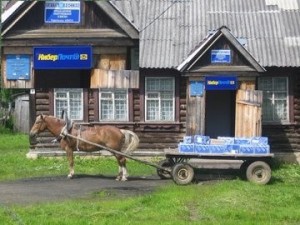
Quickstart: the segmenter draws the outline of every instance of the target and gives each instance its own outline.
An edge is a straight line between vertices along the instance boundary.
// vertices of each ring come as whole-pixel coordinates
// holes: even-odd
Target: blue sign
[[[48,47],[34,47],[34,69],[92,69],[92,46],[50,46]]]
[[[204,88],[204,82],[202,81],[190,81],[190,96],[203,96]]]
[[[219,63],[223,64],[223,63],[227,64],[231,63],[231,50],[212,50],[211,53],[211,63]]]
[[[29,80],[30,78],[30,55],[6,55],[6,79],[9,80]]]
[[[209,76],[205,77],[205,89],[208,90],[236,90],[237,88],[237,77],[235,76]]]
[[[80,1],[45,1],[45,11],[44,15],[45,19],[45,23],[80,23]]]

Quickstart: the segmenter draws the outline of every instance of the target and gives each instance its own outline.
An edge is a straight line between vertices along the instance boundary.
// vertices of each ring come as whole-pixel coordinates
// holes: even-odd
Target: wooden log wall
[[[268,68],[267,71],[273,75],[280,74],[278,75],[286,74],[290,74],[289,84],[290,86],[290,91],[291,95],[289,99],[290,100],[289,109],[291,118],[290,119],[290,124],[270,125],[263,124],[262,129],[262,135],[268,137],[271,149],[271,152],[300,152],[300,78],[299,80],[300,75],[300,71],[296,69],[288,70],[281,70],[277,68]]]
[[[155,123],[146,123],[142,121],[141,114],[140,89],[131,89],[132,95],[132,102],[131,106],[132,110],[132,121],[119,123],[114,125],[120,128],[133,130],[140,137],[139,154],[144,152],[156,154],[161,154],[164,149],[177,148],[178,143],[182,140],[186,130],[185,122],[186,120],[186,81],[184,77],[180,82],[179,113],[180,121],[173,123],[166,124],[162,123],[159,124]],[[35,96],[36,112],[38,114],[53,115],[53,93],[49,90],[42,90],[36,92]],[[84,103],[85,107],[88,107],[88,121],[84,121],[93,124],[106,124],[102,122],[99,123],[98,109],[99,105],[97,96],[99,95],[99,89],[88,89],[88,91],[86,103]],[[43,151],[47,152],[56,151],[60,149],[59,145],[50,143],[55,138],[48,132],[42,132],[38,139],[38,144],[37,144],[31,148],[37,151]]]

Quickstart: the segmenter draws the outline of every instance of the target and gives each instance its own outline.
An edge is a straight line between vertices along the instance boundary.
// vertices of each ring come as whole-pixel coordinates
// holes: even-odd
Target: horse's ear
[[[43,116],[44,118],[43,114],[41,114],[39,115],[40,119],[44,120],[42,119],[44,119]]]

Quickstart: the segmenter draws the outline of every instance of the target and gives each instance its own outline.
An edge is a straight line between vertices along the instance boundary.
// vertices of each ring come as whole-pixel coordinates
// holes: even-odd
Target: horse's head
[[[45,120],[45,116],[41,115],[39,115],[38,117],[37,115],[35,122],[30,131],[30,137],[32,138],[36,137],[37,134],[44,131],[47,127],[47,124]]]

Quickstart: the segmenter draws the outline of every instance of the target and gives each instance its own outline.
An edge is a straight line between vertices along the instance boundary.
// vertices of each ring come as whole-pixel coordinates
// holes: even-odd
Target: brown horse
[[[107,125],[100,126],[100,125],[89,126],[85,125],[79,125],[73,124],[68,132],[72,135],[114,150],[122,152],[130,152],[136,149],[139,143],[139,139],[137,135],[133,132],[129,130],[120,129],[116,127]],[[30,132],[30,138],[35,137],[38,133],[42,132],[47,129],[56,137],[59,137],[65,128],[66,122],[53,116],[39,115],[36,120]],[[73,151],[78,150],[90,152],[100,150],[99,147],[83,142],[68,136],[64,136],[64,137],[60,139],[60,144],[61,148],[65,150],[69,162],[69,166],[70,172],[67,178],[71,178],[74,174],[74,160]],[[126,166],[126,157],[116,154],[114,154],[118,162],[119,168],[119,173],[116,180],[126,181],[128,176]]]

